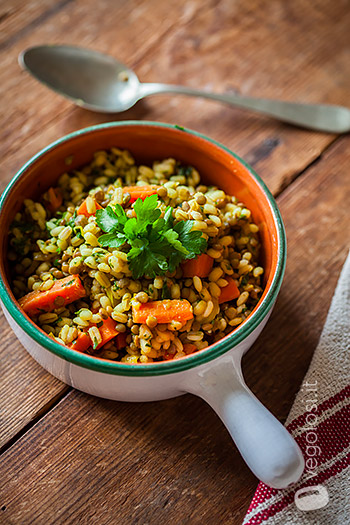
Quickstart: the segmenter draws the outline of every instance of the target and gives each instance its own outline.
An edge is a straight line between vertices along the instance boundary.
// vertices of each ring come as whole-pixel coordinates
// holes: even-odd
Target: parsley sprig
[[[172,273],[183,260],[194,258],[206,250],[207,244],[200,231],[193,231],[194,220],[180,221],[174,224],[173,207],[167,207],[164,217],[161,217],[161,211],[158,207],[157,195],[150,195],[143,200],[139,198],[134,204],[135,217],[128,219],[122,206],[117,204],[114,209],[110,206],[96,211],[96,221],[98,225],[105,233],[98,238],[100,245],[116,248],[126,245],[128,262],[134,278],[139,278],[146,275],[152,278],[158,275],[163,275],[168,271]]]

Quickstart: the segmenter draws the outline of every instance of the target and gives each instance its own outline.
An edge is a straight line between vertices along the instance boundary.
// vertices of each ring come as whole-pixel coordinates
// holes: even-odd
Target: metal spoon
[[[279,120],[315,130],[333,133],[344,133],[350,131],[350,109],[340,106],[316,104],[305,104],[267,99],[261,99],[243,96],[236,94],[218,94],[185,87],[158,83],[140,83],[134,72],[110,56],[92,50],[75,47],[58,45],[44,45],[30,48],[21,53],[19,57],[19,64],[26,69],[36,78],[47,86],[80,106],[90,110],[109,113],[121,112],[130,108],[139,100],[146,96],[164,93],[172,93],[206,98],[243,108],[252,110],[275,118]]]

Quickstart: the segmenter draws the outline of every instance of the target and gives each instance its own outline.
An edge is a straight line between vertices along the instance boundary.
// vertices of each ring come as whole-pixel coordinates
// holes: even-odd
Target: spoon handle
[[[279,120],[303,127],[314,130],[332,133],[347,133],[350,129],[350,109],[340,106],[320,104],[306,104],[283,101],[268,99],[264,99],[242,96],[236,93],[224,94],[212,93],[183,86],[170,85],[158,83],[145,83],[140,85],[139,99],[146,96],[164,93],[171,93],[206,98],[243,108],[252,110],[275,118]]]

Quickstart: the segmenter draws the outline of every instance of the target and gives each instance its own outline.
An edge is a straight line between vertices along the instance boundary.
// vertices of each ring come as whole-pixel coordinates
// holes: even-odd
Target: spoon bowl
[[[135,73],[120,62],[116,61],[113,57],[92,50],[68,46],[48,46],[44,45],[30,48],[19,55],[19,63],[38,80],[56,92],[80,106],[90,110],[109,113],[125,111],[134,105],[139,98],[140,83]]]

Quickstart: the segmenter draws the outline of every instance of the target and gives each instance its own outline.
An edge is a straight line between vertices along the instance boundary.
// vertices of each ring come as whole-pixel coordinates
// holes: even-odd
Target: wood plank
[[[3,455],[0,495],[3,507],[2,517],[5,523],[52,523],[53,519],[69,524],[99,522],[106,524],[121,523],[159,523],[165,518],[174,523],[240,524],[256,485],[256,480],[248,471],[220,421],[205,403],[189,395],[162,402],[143,404],[130,404],[105,401],[73,391]],[[323,326],[335,285],[349,246],[348,207],[350,196],[350,178],[344,176],[350,162],[350,139],[346,137],[333,146],[320,161],[288,188],[279,199],[289,238],[289,256],[286,276],[276,309],[264,332],[245,359],[245,373],[249,384],[264,403],[281,419],[285,418],[308,365]]]
[[[0,321],[2,340],[2,346],[0,364],[1,390],[0,403],[0,449],[9,442],[27,425],[40,416],[41,413],[45,413],[54,402],[56,398],[61,396],[68,391],[68,387],[49,374],[30,357],[14,336],[13,332],[1,313]]]
[[[48,20],[73,0],[41,0],[38,2],[23,2],[23,0],[11,0],[11,2],[3,2],[0,6],[0,50],[8,49],[17,41],[21,39],[25,35],[33,31],[34,29]]]

